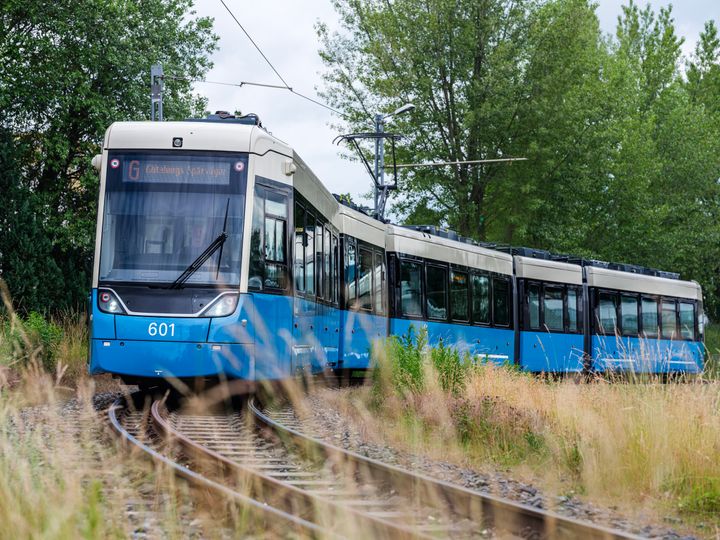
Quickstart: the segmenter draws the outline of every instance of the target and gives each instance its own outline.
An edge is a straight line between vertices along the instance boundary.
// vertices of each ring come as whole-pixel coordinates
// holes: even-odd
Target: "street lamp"
[[[384,163],[384,147],[385,137],[383,136],[385,120],[391,117],[400,115],[415,110],[415,105],[411,103],[406,103],[391,113],[387,114],[376,114],[375,119],[375,131],[376,135],[375,142],[375,158],[374,169],[375,175],[374,202],[374,206],[376,217],[381,220],[384,218],[384,212],[389,190],[389,186],[385,184],[384,173],[385,168]]]

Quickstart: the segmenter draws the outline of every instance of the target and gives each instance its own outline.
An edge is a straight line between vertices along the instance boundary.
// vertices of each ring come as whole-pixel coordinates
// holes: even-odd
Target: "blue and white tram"
[[[588,303],[592,318],[592,327],[588,334],[588,353],[595,371],[630,371],[640,373],[698,373],[703,369],[704,349],[699,321],[702,310],[702,294],[698,283],[610,269],[599,266],[586,265],[583,269],[588,290]]]
[[[100,194],[93,282],[89,305],[91,318],[90,373],[113,373],[130,382],[149,382],[167,378],[283,379],[299,371],[314,373],[324,369],[359,371],[370,366],[370,346],[375,339],[407,333],[410,325],[427,326],[431,346],[443,342],[489,361],[514,364],[533,372],[570,372],[627,369],[656,372],[698,372],[703,362],[701,290],[696,283],[605,268],[584,260],[571,265],[536,250],[500,250],[484,247],[433,227],[402,227],[383,223],[348,205],[340,204],[288,145],[264,131],[256,116],[213,115],[207,119],[181,122],[121,122],[108,128],[100,160]]]
[[[581,372],[585,369],[583,285],[582,266],[548,259],[515,255],[514,262],[518,295],[517,309],[520,323],[518,335],[519,345],[519,356],[524,369],[533,372],[552,372],[556,373]]]
[[[440,342],[470,352],[474,357],[499,363],[515,363],[513,308],[513,275],[512,256],[468,243],[429,234],[410,228],[388,225],[386,247],[388,254],[390,282],[390,333],[396,335],[406,334],[411,326],[427,326],[429,345],[436,345]]]

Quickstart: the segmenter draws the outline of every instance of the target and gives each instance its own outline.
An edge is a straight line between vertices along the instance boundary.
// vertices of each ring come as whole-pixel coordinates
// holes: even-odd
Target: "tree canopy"
[[[614,36],[600,30],[595,3],[588,0],[334,0],[344,28],[336,34],[320,23],[321,55],[326,65],[324,98],[348,116],[342,128],[351,131],[367,130],[373,112],[389,112],[409,100],[418,107],[413,114],[397,117],[394,130],[407,136],[398,149],[398,162],[468,161],[521,155],[529,160],[515,163],[418,168],[403,172],[392,209],[406,223],[431,223],[449,226],[466,236],[672,270],[703,284],[707,308],[713,318],[720,317],[720,136],[720,37],[715,22],[708,21],[691,58],[683,58],[670,6],[656,11],[630,1],[621,11]]]
[[[78,307],[87,294],[95,234],[98,178],[90,163],[92,156],[100,151],[105,130],[114,121],[149,118],[149,68],[154,63],[163,63],[166,72],[185,79],[167,79],[164,99],[166,118],[182,119],[204,109],[204,100],[192,95],[188,80],[201,78],[210,66],[209,55],[217,44],[210,19],[196,17],[190,0],[137,0],[99,2],[92,0],[60,0],[48,3],[37,0],[0,0],[0,132],[0,273],[21,309],[49,310]]]

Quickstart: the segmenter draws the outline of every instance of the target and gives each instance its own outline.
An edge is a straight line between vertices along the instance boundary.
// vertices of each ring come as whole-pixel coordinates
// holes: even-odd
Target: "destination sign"
[[[119,160],[112,160],[109,166],[122,167],[122,182],[127,183],[221,185],[229,185],[230,181],[231,169],[240,172],[244,169],[244,161],[233,163],[228,160],[215,160],[201,159],[185,160],[145,158],[141,159],[125,159],[121,164]]]

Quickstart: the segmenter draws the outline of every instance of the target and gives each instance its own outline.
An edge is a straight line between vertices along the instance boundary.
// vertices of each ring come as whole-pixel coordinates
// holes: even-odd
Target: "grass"
[[[625,380],[580,382],[571,380],[550,381],[490,363],[473,364],[448,347],[432,350],[426,347],[426,337],[422,331],[413,338],[391,338],[373,351],[378,365],[370,387],[356,389],[341,409],[361,420],[364,432],[400,448],[478,468],[505,469],[520,477],[534,481],[558,493],[578,493],[605,505],[618,505],[631,512],[643,509],[659,517],[674,513],[690,523],[709,522],[717,534],[720,528],[720,382],[703,379],[662,384],[657,380],[639,384]]]

